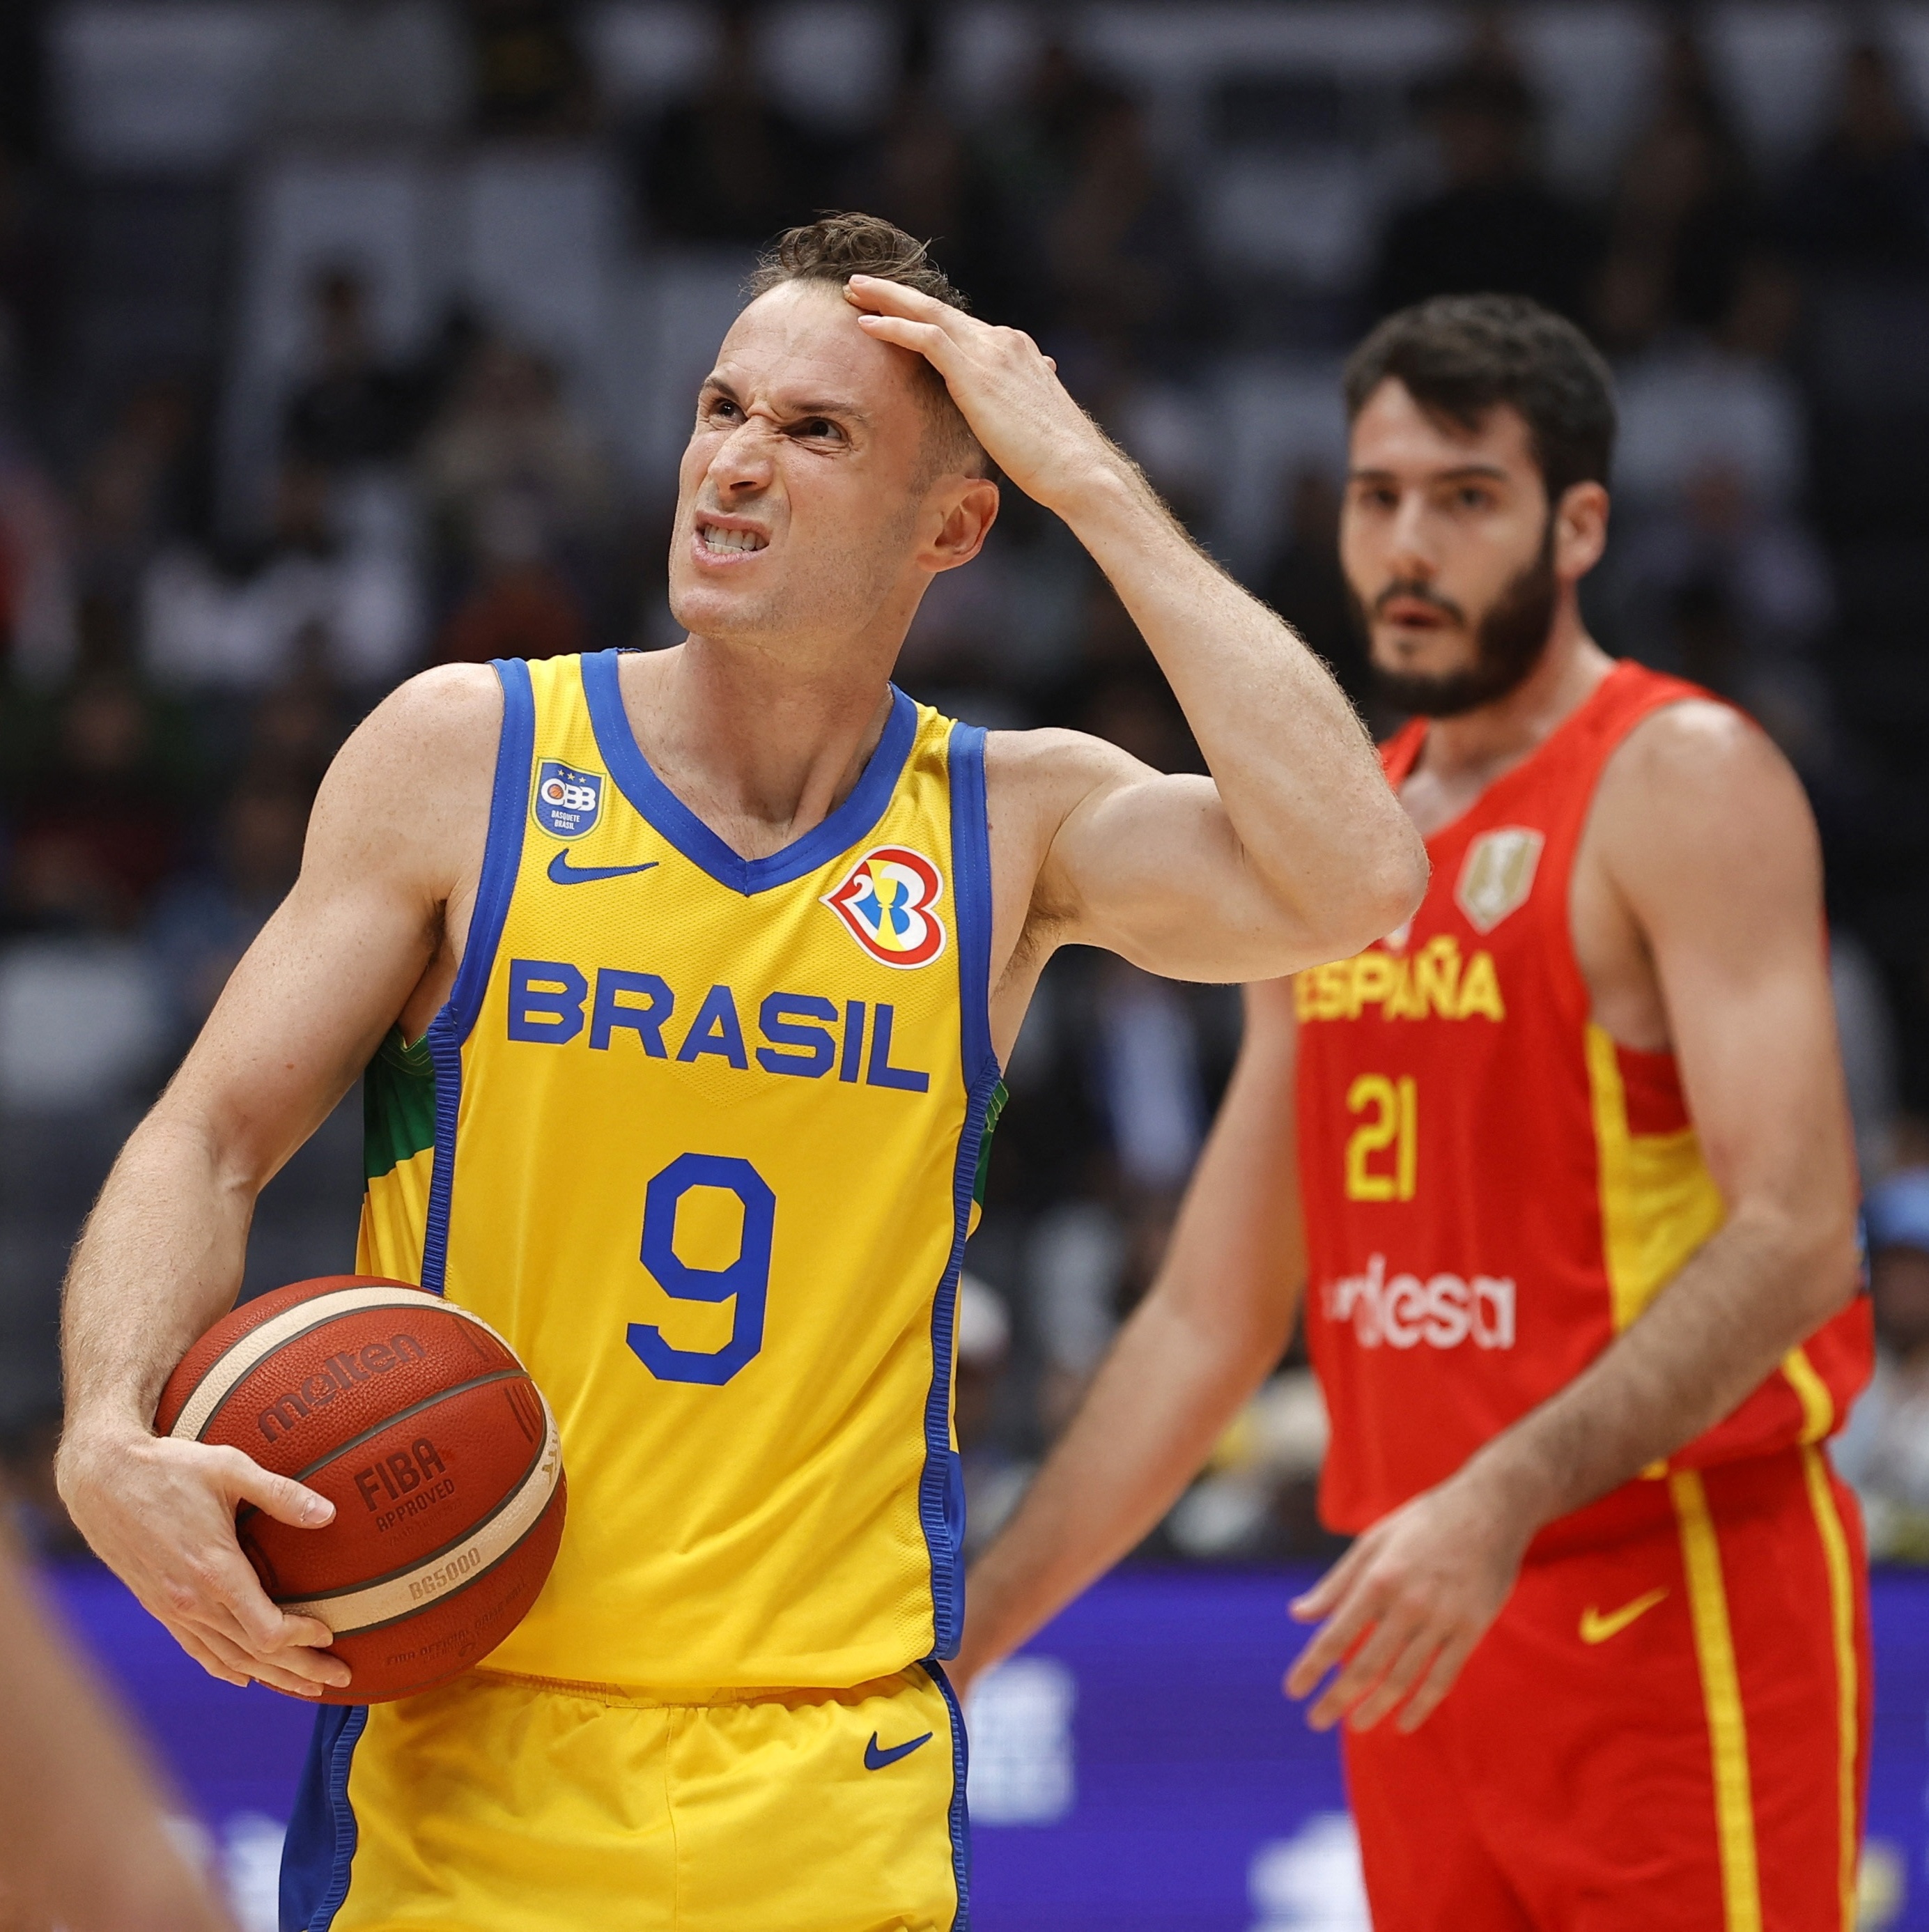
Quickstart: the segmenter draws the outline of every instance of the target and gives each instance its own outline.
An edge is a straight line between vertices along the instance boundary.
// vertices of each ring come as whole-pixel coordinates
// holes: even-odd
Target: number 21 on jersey
[[[1364,1074],[1356,1078],[1348,1090],[1346,1105],[1350,1114],[1364,1117],[1347,1140],[1345,1159],[1346,1193],[1348,1199],[1371,1202],[1410,1202],[1415,1196],[1418,1166],[1417,1083],[1414,1077]]]

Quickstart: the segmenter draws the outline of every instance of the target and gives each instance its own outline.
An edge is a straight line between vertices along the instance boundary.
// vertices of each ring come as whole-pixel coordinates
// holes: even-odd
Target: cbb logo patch
[[[532,808],[535,821],[543,832],[564,839],[578,838],[592,830],[599,819],[605,780],[602,775],[580,771],[556,760],[544,760],[538,766]]]
[[[946,929],[933,909],[943,893],[943,879],[930,860],[904,847],[875,848],[859,860],[842,883],[821,902],[836,912],[862,948],[872,957],[892,967],[909,968],[925,965],[940,956],[946,943]]]

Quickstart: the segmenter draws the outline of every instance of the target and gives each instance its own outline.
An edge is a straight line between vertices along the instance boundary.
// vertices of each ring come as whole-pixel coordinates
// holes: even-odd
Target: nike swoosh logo
[[[575,868],[568,864],[566,850],[558,850],[551,860],[546,874],[552,882],[562,885],[608,879],[654,869],[659,862],[646,862],[641,864],[617,866]]]
[[[864,1754],[866,1768],[874,1772],[885,1768],[907,1756],[930,1741],[933,1733],[928,1732],[902,1744],[887,1749],[880,1748],[878,1733],[873,1731]]]
[[[1579,1633],[1583,1642],[1592,1646],[1600,1644],[1616,1636],[1662,1601],[1670,1593],[1665,1586],[1646,1593],[1613,1612],[1604,1615],[1592,1604],[1582,1613]]]

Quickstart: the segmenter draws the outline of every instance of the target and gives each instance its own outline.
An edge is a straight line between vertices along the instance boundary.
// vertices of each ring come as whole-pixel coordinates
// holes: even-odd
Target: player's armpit
[[[1291,854],[1274,854],[1263,869],[1240,841],[1211,777],[1158,772],[1118,748],[1077,732],[994,734],[986,750],[994,825],[1012,803],[1043,830],[1032,916],[1049,927],[1052,943],[1096,944],[1165,976],[1219,982],[1265,980],[1358,950],[1410,912],[1411,882],[1401,867],[1380,866],[1376,851],[1363,850],[1360,875],[1343,890],[1310,880],[1305,893],[1286,896],[1276,881],[1293,869]]]

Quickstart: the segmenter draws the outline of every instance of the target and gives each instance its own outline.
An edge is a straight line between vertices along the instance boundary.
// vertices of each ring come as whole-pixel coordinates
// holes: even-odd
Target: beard
[[[1405,713],[1439,718],[1456,717],[1506,697],[1524,682],[1540,662],[1550,640],[1559,591],[1553,565],[1554,524],[1551,515],[1537,557],[1515,575],[1482,616],[1474,633],[1475,656],[1472,664],[1443,674],[1386,669],[1371,652],[1368,613],[1349,584],[1347,595],[1356,624],[1369,642],[1369,661],[1376,689],[1388,704]],[[1402,580],[1387,586],[1376,602],[1382,605],[1397,596],[1420,599],[1464,623],[1464,612],[1424,584]]]

